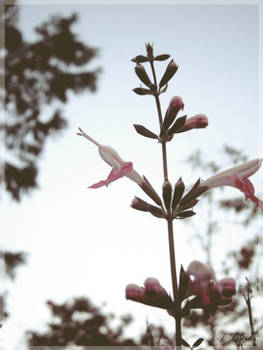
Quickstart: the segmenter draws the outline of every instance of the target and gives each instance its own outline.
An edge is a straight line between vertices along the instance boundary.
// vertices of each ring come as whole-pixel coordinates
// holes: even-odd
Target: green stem
[[[182,337],[181,326],[181,315],[180,317],[181,306],[178,295],[177,273],[176,268],[176,264],[174,244],[173,221],[170,210],[169,209],[167,214],[168,234],[169,246],[171,275],[173,290],[173,295],[175,307],[176,312],[178,316],[175,317],[176,329],[176,345],[177,349],[181,349],[181,341]],[[162,144],[163,173],[164,177],[164,181],[168,181],[168,171],[167,158],[166,143],[165,140]],[[157,89],[154,95],[156,103],[159,121],[160,131],[161,132],[163,123],[159,95]],[[154,81],[157,88],[157,81],[154,67],[153,62],[150,62],[151,67]]]
[[[178,296],[178,290],[177,277],[176,264],[175,253],[174,244],[173,225],[171,217],[167,218],[168,228],[169,248],[170,258],[170,262],[171,274],[173,289],[173,294],[175,306],[176,314],[179,315],[175,318],[176,322],[176,345],[180,350],[181,348],[181,340],[182,336],[181,327],[181,319],[180,315],[181,307]]]
[[[253,345],[254,346],[256,347],[257,346],[256,341],[256,336],[254,328],[252,313],[251,301],[250,288],[251,290],[250,284],[247,278],[247,297],[245,297],[245,300],[247,304],[249,320],[251,332],[251,341]]]

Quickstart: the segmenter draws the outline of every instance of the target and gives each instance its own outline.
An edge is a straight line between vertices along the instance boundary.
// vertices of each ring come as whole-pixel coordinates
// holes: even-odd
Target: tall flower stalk
[[[144,137],[158,141],[161,145],[163,174],[162,198],[147,179],[136,172],[133,167],[133,163],[123,161],[117,152],[111,147],[101,145],[89,136],[81,128],[77,134],[85,138],[97,146],[101,157],[111,168],[111,172],[106,179],[94,184],[90,188],[95,189],[106,186],[123,177],[127,177],[136,183],[142,190],[155,204],[152,204],[136,196],[130,206],[137,210],[147,212],[158,218],[165,219],[167,224],[173,297],[171,297],[156,278],[147,278],[144,283],[144,288],[132,283],[126,287],[126,298],[130,300],[166,310],[175,320],[175,344],[179,350],[184,346],[195,348],[202,343],[203,338],[197,339],[191,347],[182,336],[181,324],[182,318],[190,315],[191,309],[200,308],[208,315],[214,313],[218,306],[230,304],[236,291],[235,281],[231,278],[227,278],[217,281],[215,274],[209,266],[195,260],[190,263],[186,271],[181,266],[179,275],[177,271],[173,225],[174,219],[185,219],[195,215],[193,208],[198,202],[201,195],[212,188],[220,186],[231,186],[235,187],[244,193],[246,198],[251,200],[263,209],[263,202],[256,197],[254,187],[248,178],[256,172],[261,166],[261,160],[254,160],[234,168],[222,172],[203,182],[199,178],[185,195],[185,184],[180,176],[174,186],[170,183],[168,175],[167,144],[179,133],[183,133],[193,129],[205,128],[208,124],[208,118],[201,113],[189,118],[185,115],[178,117],[178,113],[184,109],[184,104],[180,96],[173,96],[163,117],[160,101],[160,95],[166,92],[169,82],[179,68],[172,59],[168,64],[159,82],[157,78],[154,63],[169,59],[170,55],[165,54],[154,56],[153,45],[146,44],[146,55],[139,55],[131,60],[136,63],[135,72],[143,85],[132,90],[140,96],[150,95],[154,97],[159,121],[159,132],[154,132],[141,125],[135,124],[134,127],[137,133]],[[143,63],[150,64],[152,80],[148,75]]]
[[[181,324],[181,311],[180,309],[181,307],[178,296],[178,288],[177,277],[176,260],[175,253],[174,242],[173,221],[170,207],[167,210],[167,218],[166,216],[168,231],[169,252],[170,256],[170,265],[171,275],[173,290],[173,294],[175,310],[177,310],[177,316],[175,317],[176,325],[175,329],[176,339],[176,345],[181,348],[182,337]],[[164,186],[169,183],[168,172],[167,152],[166,143],[167,142],[165,139],[161,142],[162,150],[163,173],[164,181]],[[154,90],[154,96],[155,100],[159,119],[160,133],[163,127],[163,121],[161,108],[160,103],[158,90]],[[154,63],[151,59],[150,63],[154,81],[154,85],[157,86],[157,80],[154,65]],[[148,51],[151,50],[148,45]]]

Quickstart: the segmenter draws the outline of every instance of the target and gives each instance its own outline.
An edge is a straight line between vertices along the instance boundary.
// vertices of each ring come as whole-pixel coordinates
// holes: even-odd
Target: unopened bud
[[[149,44],[144,45],[146,46],[147,56],[150,61],[152,61],[154,59],[153,52],[153,45],[152,45],[148,43]]]
[[[186,120],[183,127],[179,129],[179,130],[175,132],[178,133],[184,132],[189,130],[194,129],[204,128],[208,126],[208,119],[206,116],[202,114],[199,114],[195,116],[187,119]]]
[[[144,211],[148,212],[149,211],[149,207],[148,203],[137,197],[135,197],[132,202],[131,205],[131,207],[137,210]]]
[[[185,188],[185,186],[183,182],[181,176],[175,185],[172,202],[172,209],[175,210],[183,195]]]
[[[161,207],[162,206],[162,202],[161,199],[157,193],[149,182],[145,176],[143,176],[143,180],[144,180],[140,186],[145,193],[158,205]]]
[[[184,104],[181,98],[182,97],[176,96],[171,99],[171,100],[167,110],[166,113],[163,125],[163,129],[166,130],[167,130],[174,121],[177,115],[181,108],[183,111],[184,107]]]
[[[145,69],[141,64],[137,64],[135,68],[135,70],[136,74],[139,78],[145,85],[150,86],[152,83],[149,78]]]
[[[145,290],[147,295],[152,295],[152,296],[156,295],[168,297],[168,294],[164,288],[160,285],[159,281],[155,278],[147,278],[144,283],[145,287]]]
[[[172,59],[171,61],[168,65],[164,74],[159,84],[159,86],[160,88],[166,84],[167,84],[170,79],[171,79],[178,69],[178,67]]]
[[[163,198],[166,209],[169,210],[171,205],[172,190],[172,186],[170,182],[169,181],[165,181],[163,185]]]

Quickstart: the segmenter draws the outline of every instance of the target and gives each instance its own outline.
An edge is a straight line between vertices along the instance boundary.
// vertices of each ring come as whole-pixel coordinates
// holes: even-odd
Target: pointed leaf
[[[133,90],[136,94],[141,95],[152,95],[152,91],[151,91],[147,89],[143,88],[139,87],[141,88],[134,88]]]
[[[178,108],[174,106],[175,107],[172,107],[169,113],[166,113],[163,124],[163,130],[165,130],[166,131],[171,125],[174,121],[176,117],[178,112]]]
[[[167,83],[161,90],[160,88],[160,94],[165,93],[167,91],[168,85]]]
[[[164,218],[165,216],[164,212],[160,208],[149,204],[149,212],[154,216],[160,218]]]
[[[182,265],[181,266],[180,274],[179,287],[179,300],[181,301],[185,299],[187,290],[189,285],[190,279],[190,278],[189,274],[186,273]]]
[[[185,188],[185,186],[181,178],[181,176],[175,185],[172,202],[172,209],[175,210],[183,195]]]
[[[186,119],[187,115],[183,116],[177,119],[173,125],[168,131],[168,134],[171,135],[175,133],[184,126]]]
[[[142,55],[139,55],[130,60],[136,63],[141,63],[149,61],[147,57]]]
[[[200,201],[197,199],[195,199],[187,203],[182,205],[180,204],[178,208],[177,209],[178,212],[183,211],[190,208],[192,208]]]
[[[202,342],[203,342],[204,338],[200,338],[196,340],[192,346],[195,347],[199,346]]]
[[[180,203],[180,205],[182,205],[196,198],[197,189],[199,188],[201,180],[200,181],[200,177],[196,182],[192,188],[182,199]]]
[[[150,183],[144,175],[143,178],[144,180],[140,186],[145,193],[158,205],[161,207],[162,207],[162,203],[161,199]]]
[[[171,56],[168,54],[164,54],[156,56],[154,58],[155,61],[163,61],[169,58]]]
[[[196,214],[194,211],[183,211],[185,212],[176,213],[176,218],[180,218],[182,219],[190,217]]]
[[[133,125],[135,129],[137,132],[138,133],[143,136],[146,137],[154,139],[158,139],[158,136],[149,130],[145,127],[141,125],[135,124]]]
[[[181,341],[182,345],[183,345],[190,348],[191,347],[187,341],[182,338],[181,337]]]

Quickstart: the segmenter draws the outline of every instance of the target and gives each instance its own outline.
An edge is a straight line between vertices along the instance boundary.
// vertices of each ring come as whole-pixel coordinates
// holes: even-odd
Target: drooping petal
[[[107,186],[114,181],[124,176],[128,173],[132,171],[132,163],[130,162],[123,162],[119,171],[118,172],[113,168],[110,173],[106,180],[103,180],[91,186],[88,187],[91,188],[95,189],[103,186]]]
[[[261,208],[263,209],[263,202],[254,195],[255,191],[254,187],[252,183],[248,178],[256,172],[260,167],[263,159],[254,159],[256,160],[249,161],[245,163],[235,167],[229,169],[215,175],[206,180],[207,181],[202,182],[201,186],[206,186],[208,191],[209,190],[215,187],[224,186],[231,186],[237,188],[245,194],[245,198],[247,199],[249,198]]]

